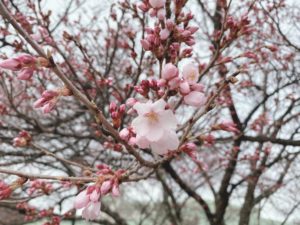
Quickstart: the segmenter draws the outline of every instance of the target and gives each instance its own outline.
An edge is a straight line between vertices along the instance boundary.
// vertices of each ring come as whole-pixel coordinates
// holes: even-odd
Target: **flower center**
[[[153,122],[158,122],[159,120],[158,114],[152,111],[147,113],[143,116],[147,117],[150,122],[155,123]]]
[[[195,72],[191,72],[188,77],[188,78],[190,81],[194,81],[196,77],[196,73]]]

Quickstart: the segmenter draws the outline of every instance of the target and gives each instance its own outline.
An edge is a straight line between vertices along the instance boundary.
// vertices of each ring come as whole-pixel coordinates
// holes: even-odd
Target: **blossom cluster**
[[[47,67],[49,64],[48,60],[44,58],[32,56],[28,54],[23,54],[17,57],[7,59],[0,62],[0,68],[14,71],[18,71],[18,79],[23,80],[30,80],[34,72],[40,68],[45,67]]]

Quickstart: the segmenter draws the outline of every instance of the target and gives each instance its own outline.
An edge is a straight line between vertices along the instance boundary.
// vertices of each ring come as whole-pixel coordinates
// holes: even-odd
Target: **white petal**
[[[149,112],[151,111],[151,107],[152,103],[151,102],[143,103],[138,102],[132,107],[137,111],[138,115],[144,115],[144,114]]]
[[[163,126],[162,128],[159,123],[150,123],[148,124],[149,128],[148,133],[146,135],[142,135],[145,136],[150,142],[154,142],[159,140],[163,136],[164,132]]]
[[[156,142],[151,143],[151,148],[154,153],[161,155],[165,154],[170,150],[175,150],[178,148],[179,144],[179,140],[175,132],[176,131],[166,131],[168,132],[164,132],[164,134],[162,138]]]
[[[144,136],[148,134],[149,133],[149,129],[150,129],[148,124],[148,119],[142,116],[139,116],[132,121],[132,126],[134,129],[137,135]]]
[[[136,138],[136,143],[139,147],[143,149],[148,148],[149,148],[149,141],[143,136],[137,135]]]
[[[176,129],[178,122],[174,114],[171,110],[166,110],[164,111],[159,113],[159,121],[160,125],[165,129],[163,130]]]
[[[165,110],[166,103],[163,99],[159,99],[159,100],[153,103],[152,107],[153,111],[157,112]]]

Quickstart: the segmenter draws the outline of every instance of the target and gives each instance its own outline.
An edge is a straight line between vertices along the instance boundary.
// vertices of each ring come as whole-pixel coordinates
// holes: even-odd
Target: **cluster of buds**
[[[106,141],[103,145],[105,149],[110,149],[117,152],[121,152],[123,150],[123,146],[120,144]]]
[[[200,135],[198,138],[198,140],[206,146],[210,147],[211,146],[215,144],[215,138],[212,134],[209,134],[205,135]]]
[[[160,92],[158,84],[156,80],[154,79],[150,79],[152,80],[142,80],[138,86],[137,84],[134,88],[134,90],[143,96],[147,98],[151,90],[153,91],[160,96],[164,93],[162,92]]]
[[[213,131],[220,130],[231,132],[236,133],[234,134],[239,134],[240,132],[240,131],[237,127],[237,126],[234,122],[228,121],[224,121],[226,122],[223,122],[219,124],[213,125],[212,128]]]
[[[88,186],[85,190],[81,191],[76,197],[74,205],[76,209],[83,209],[82,213],[82,217],[88,220],[94,220],[98,218],[100,214],[101,206],[101,198],[106,195],[110,193],[114,196],[119,196],[119,179],[120,175],[124,172],[120,170],[115,172],[110,169],[107,165],[99,165],[98,168],[100,169],[98,173],[99,179],[96,184]],[[109,177],[108,179],[104,180],[105,177]]]
[[[50,45],[53,43],[53,40],[50,36],[48,31],[46,31],[48,30],[42,27],[39,27],[38,30],[38,32],[34,34],[30,35],[35,41],[40,42],[44,41],[46,43]]]
[[[119,107],[115,102],[113,102],[109,105],[109,109],[110,115],[112,119],[114,128],[118,129],[120,126],[122,121],[122,117],[123,117],[126,111],[126,106],[125,104],[121,104]]]
[[[24,178],[22,177],[18,179],[11,184],[9,185],[4,182],[5,181],[0,180],[0,200],[2,200],[10,197],[14,190],[15,190],[21,187],[27,182],[27,178]]]
[[[239,21],[231,16],[228,16],[227,20],[225,24],[225,30],[229,32],[228,33],[223,39],[221,43],[221,46],[224,46],[241,36],[245,35],[249,35],[252,33],[252,29],[250,26],[250,21],[247,16],[248,15],[243,15]],[[221,34],[219,30],[215,35],[215,36],[218,40]]]
[[[24,147],[28,145],[31,142],[32,138],[28,131],[22,130],[24,131],[19,132],[18,136],[13,139],[13,145],[16,147]]]
[[[18,79],[23,80],[30,80],[32,76],[34,71],[38,70],[40,68],[49,66],[49,61],[46,59],[42,57],[35,57],[27,54],[23,54],[17,57],[4,60],[0,63],[0,68],[6,69],[14,71],[18,71]]]
[[[250,126],[252,130],[257,131],[261,131],[265,125],[266,126],[269,122],[269,120],[267,114],[268,113],[264,113],[261,115],[256,119],[254,121]]]
[[[156,16],[160,22],[166,25],[161,27],[161,23],[157,23],[154,28],[146,28],[145,30],[147,34],[146,38],[141,40],[141,43],[145,51],[151,51],[158,59],[162,58],[165,53],[165,47],[164,47],[167,43],[166,41],[172,33],[172,42],[168,44],[168,51],[166,52],[172,60],[179,56],[180,48],[180,44],[184,43],[189,46],[195,45],[195,41],[193,35],[198,29],[198,27],[188,26],[189,21],[194,17],[191,13],[184,14],[186,13],[181,12],[182,8],[184,5],[184,1],[176,1],[175,6],[175,11],[177,19],[176,23],[171,19],[166,18],[166,12],[165,8],[166,0],[151,0],[147,1],[145,0],[137,6],[144,12],[149,12],[150,16],[154,17]],[[184,49],[180,55],[181,58],[190,57],[192,54],[192,48]]]
[[[53,187],[52,184],[41,180],[35,180],[31,182],[31,185],[28,191],[29,193],[29,195],[31,195],[35,193],[42,193],[48,195],[53,191]]]
[[[144,0],[144,1],[140,3],[138,7],[144,12],[149,12],[152,17],[156,16],[159,20],[164,20],[166,14],[165,9],[166,0]]]
[[[122,140],[126,141],[129,145],[133,145],[132,146],[136,144],[136,137],[135,137],[136,135],[132,127],[127,127],[129,128],[125,128],[121,130],[119,134]]]
[[[25,212],[25,221],[31,221],[37,218],[38,216],[38,212],[35,208],[31,206],[26,202],[21,202],[16,205],[16,208],[21,210]]]
[[[187,143],[181,146],[180,150],[183,152],[185,152],[192,160],[196,162],[198,161],[197,156],[197,147],[194,143],[190,142],[191,143]]]
[[[48,113],[52,111],[56,105],[60,97],[65,96],[71,96],[72,94],[72,92],[67,88],[65,87],[54,90],[47,90],[42,93],[42,97],[35,102],[34,105],[35,108],[42,108],[42,109],[44,113]]]
[[[57,216],[54,216],[50,219],[52,220],[44,223],[42,224],[44,225],[60,225],[61,221],[61,218]]]
[[[162,73],[162,78],[159,82],[159,87],[166,87],[170,90],[175,90],[179,92],[184,98],[184,102],[189,105],[196,107],[200,107],[205,104],[207,100],[204,94],[204,85],[197,83],[199,78],[199,72],[197,67],[192,64],[188,64],[183,67],[182,75],[180,78],[178,69],[174,64],[169,63],[164,66]]]

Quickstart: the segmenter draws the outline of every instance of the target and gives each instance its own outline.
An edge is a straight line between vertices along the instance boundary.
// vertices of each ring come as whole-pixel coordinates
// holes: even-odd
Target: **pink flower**
[[[87,189],[81,192],[77,195],[75,199],[74,206],[77,209],[83,209],[82,213],[82,217],[86,219],[87,220],[94,220],[98,218],[100,214],[101,205],[100,198],[100,188],[97,186],[89,186]]]
[[[183,73],[183,77],[189,84],[193,84],[197,82],[199,77],[199,73],[198,69],[195,65],[191,64],[186,64],[183,68],[182,75]]]
[[[152,7],[157,9],[161,8],[165,5],[166,1],[167,0],[149,0],[149,2],[151,6]]]
[[[204,94],[200,92],[194,91],[191,92],[187,95],[184,97],[184,102],[189,105],[196,107],[200,107],[204,105],[205,104],[207,99],[206,98]]]
[[[176,66],[171,63],[169,63],[165,65],[162,70],[162,78],[166,80],[170,80],[178,76],[178,70]]]
[[[82,212],[82,217],[87,220],[94,220],[98,218],[100,214],[101,206],[101,202],[89,202],[89,203],[84,209]]]
[[[153,103],[152,102],[142,103],[136,103],[133,108],[137,111],[138,115],[139,116],[132,121],[132,126],[136,133],[136,141],[137,145],[141,148],[146,148],[150,146],[155,153],[160,154],[165,154],[169,150],[174,150],[178,148],[179,142],[178,138],[175,131],[177,124],[177,120],[175,116],[171,110],[165,110],[166,102],[162,99],[161,99]]]

